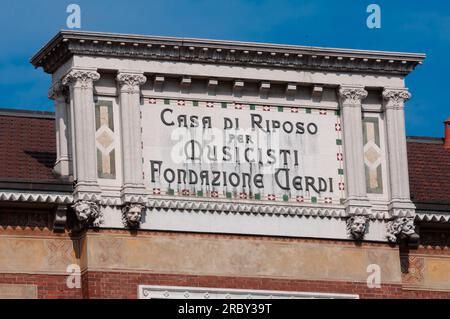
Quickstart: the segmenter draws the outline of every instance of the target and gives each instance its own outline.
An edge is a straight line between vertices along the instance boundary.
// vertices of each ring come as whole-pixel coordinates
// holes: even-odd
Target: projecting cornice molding
[[[302,216],[336,218],[345,218],[349,217],[344,208],[336,207],[314,207],[291,205],[274,205],[237,203],[221,202],[187,201],[176,199],[155,199],[142,196],[132,200],[150,209],[167,210],[175,211],[219,213],[269,215]],[[75,202],[72,195],[60,193],[0,191],[0,202],[15,202],[38,203],[69,205]],[[450,214],[444,212],[426,211],[419,211],[414,215],[406,211],[401,212],[395,216],[391,216],[387,211],[374,211],[366,217],[372,220],[391,220],[392,218],[407,217],[414,217],[418,221],[450,223]],[[119,198],[95,198],[99,205],[103,207],[107,206],[118,207],[125,205]]]
[[[426,58],[423,54],[326,48],[241,42],[165,37],[146,36],[119,34],[73,31],[61,31],[30,60],[35,67],[42,67],[48,73],[52,73],[74,55],[116,57],[123,58],[210,63],[308,70],[374,73],[407,75]]]

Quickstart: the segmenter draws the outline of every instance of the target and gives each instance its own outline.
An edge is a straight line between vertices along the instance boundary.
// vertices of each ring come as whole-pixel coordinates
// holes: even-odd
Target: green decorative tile
[[[284,202],[288,202],[289,200],[289,196],[287,195],[283,195],[283,200]]]
[[[306,115],[307,114],[311,114],[312,112],[313,111],[309,108],[305,108]]]
[[[340,203],[342,206],[345,202],[345,199],[343,198],[340,199]]]
[[[262,194],[258,193],[256,194],[255,194],[254,198],[255,196],[255,200],[261,200],[261,195]]]
[[[335,113],[336,116],[340,116],[341,114],[340,110],[336,110]]]
[[[227,108],[228,106],[229,105],[225,102],[222,102],[221,105],[222,108]]]
[[[254,104],[250,104],[250,110],[256,110],[256,106]]]
[[[233,194],[230,192],[226,192],[226,198],[228,199],[232,199],[233,198]]]
[[[167,192],[169,194],[167,195],[173,196],[175,193],[174,189],[169,188]]]
[[[316,204],[317,202],[317,197],[311,197],[311,203],[312,203]]]
[[[344,169],[338,169],[338,174],[340,175],[344,175]]]
[[[336,145],[341,146],[342,144],[342,139],[336,139]]]
[[[282,106],[278,106],[280,107],[277,107],[278,111],[279,112],[283,112],[284,108]]]
[[[170,100],[168,99],[164,99],[164,104],[166,105],[170,105]]]
[[[203,197],[204,195],[203,191],[197,191],[197,196],[199,197]]]
[[[193,105],[194,107],[198,107],[199,106],[199,102],[197,101],[193,101]]]

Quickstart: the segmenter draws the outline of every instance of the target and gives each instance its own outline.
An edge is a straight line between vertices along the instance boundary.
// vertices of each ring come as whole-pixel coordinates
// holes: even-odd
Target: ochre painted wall
[[[138,285],[155,285],[247,289],[357,294],[362,298],[423,297],[440,298],[450,298],[450,280],[448,273],[450,266],[450,252],[448,248],[421,247],[417,250],[401,251],[398,246],[370,243],[358,245],[353,242],[283,238],[153,232],[131,233],[127,231],[105,230],[88,232],[79,236],[57,235],[47,229],[13,228],[0,228],[0,250],[5,253],[0,258],[0,297],[47,298],[137,298]],[[82,272],[82,289],[69,289],[66,285],[67,276],[66,267],[71,264],[80,265]],[[367,267],[370,263],[381,266],[381,289],[371,289],[367,287]]]

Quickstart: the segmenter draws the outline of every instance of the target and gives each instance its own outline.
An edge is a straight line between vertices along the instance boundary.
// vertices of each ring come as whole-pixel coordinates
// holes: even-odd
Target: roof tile
[[[23,181],[55,181],[56,179],[52,171],[56,158],[55,126],[53,118],[39,118],[19,116],[2,116],[0,118],[0,179],[6,180]]]

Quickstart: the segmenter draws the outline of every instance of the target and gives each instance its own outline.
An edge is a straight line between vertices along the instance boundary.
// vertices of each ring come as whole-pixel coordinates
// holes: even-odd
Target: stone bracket
[[[58,205],[55,211],[54,219],[53,224],[53,228],[54,232],[64,232],[66,228],[67,224],[67,213],[68,207],[65,205]]]

